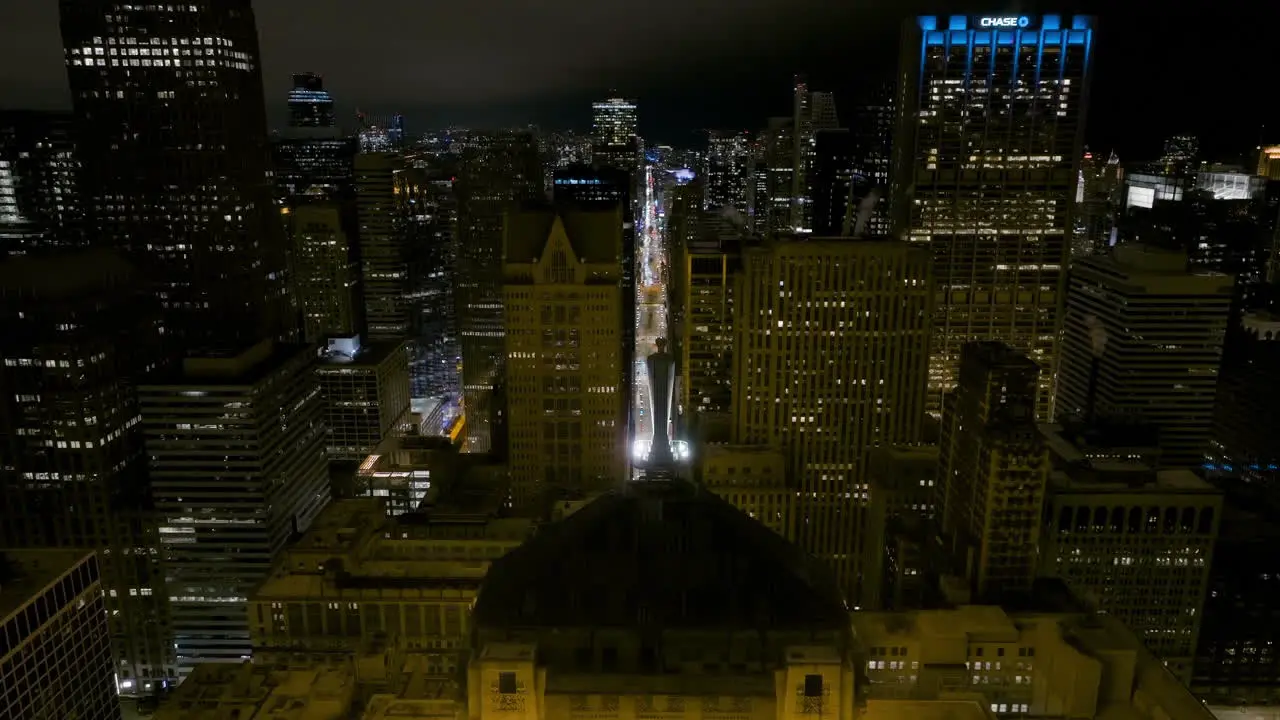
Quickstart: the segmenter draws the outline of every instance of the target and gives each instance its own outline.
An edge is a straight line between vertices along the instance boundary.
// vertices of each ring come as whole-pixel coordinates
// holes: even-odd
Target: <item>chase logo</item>
[[[1025,28],[1029,26],[1030,22],[1029,18],[1025,16],[1008,16],[1004,17],[984,17],[980,19],[979,25],[984,28]]]

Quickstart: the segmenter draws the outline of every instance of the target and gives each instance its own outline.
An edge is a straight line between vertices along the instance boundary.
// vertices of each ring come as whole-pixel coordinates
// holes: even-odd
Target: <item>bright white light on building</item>
[[[633,456],[635,459],[642,460],[647,458],[649,448],[648,443],[643,440],[636,440],[633,444]]]
[[[685,441],[678,440],[672,442],[672,451],[676,460],[684,462],[689,460],[691,454],[689,444]]]

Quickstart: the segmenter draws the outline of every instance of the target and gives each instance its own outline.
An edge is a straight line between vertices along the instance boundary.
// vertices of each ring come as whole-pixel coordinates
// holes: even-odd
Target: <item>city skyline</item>
[[[641,100],[640,131],[650,142],[682,145],[697,142],[703,128],[752,129],[787,108],[791,75],[805,72],[814,89],[834,92],[843,112],[878,80],[893,75],[901,19],[918,13],[955,11],[919,0],[896,5],[874,2],[855,7],[809,0],[782,6],[778,0],[759,0],[731,5],[710,1],[649,7],[640,15],[617,2],[595,3],[570,2],[534,11],[515,0],[485,0],[482,9],[407,8],[382,0],[364,4],[357,16],[340,7],[305,7],[291,0],[255,4],[270,128],[283,128],[287,121],[286,99],[293,73],[318,72],[335,99],[339,124],[351,130],[357,108],[373,114],[404,113],[412,133],[448,126],[505,127],[533,124],[589,130],[588,102],[617,92]],[[974,4],[969,13],[1098,13],[1098,66],[1086,141],[1094,148],[1117,149],[1123,159],[1155,157],[1160,149],[1151,137],[1182,133],[1201,134],[1205,153],[1230,159],[1262,140],[1263,104],[1247,102],[1251,70],[1265,62],[1265,16],[1261,6],[1233,9],[1233,33],[1205,33],[1193,8],[1157,6],[1145,0],[1119,14],[1091,2],[1070,0],[1059,3]],[[69,108],[56,3],[0,0],[0,33],[0,108]],[[421,34],[441,25],[452,29],[424,47]],[[1157,52],[1164,72],[1139,72]],[[1164,52],[1163,48],[1192,43],[1197,53]],[[1180,102],[1188,86],[1197,87],[1197,103]],[[589,40],[571,36],[580,27],[593,27]],[[1204,56],[1233,58],[1228,64],[1202,62]],[[458,40],[490,36],[491,43]],[[686,65],[698,65],[699,73],[681,72]],[[555,40],[555,53],[546,52],[548,38]]]

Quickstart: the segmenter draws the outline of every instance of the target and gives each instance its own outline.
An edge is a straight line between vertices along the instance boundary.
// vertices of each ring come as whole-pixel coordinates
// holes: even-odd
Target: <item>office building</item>
[[[370,340],[387,341],[405,338],[409,335],[408,274],[405,222],[402,212],[407,201],[401,199],[409,190],[404,157],[395,152],[362,152],[355,159],[357,203],[364,303],[367,333]]]
[[[1258,162],[1256,172],[1256,176],[1272,180],[1280,180],[1280,145],[1268,145],[1258,147]]]
[[[97,557],[93,552],[70,550],[0,550],[0,674],[5,692],[0,693],[0,718],[80,718],[86,720],[118,720],[121,713],[108,627],[108,615]]]
[[[1200,146],[1198,137],[1191,135],[1178,135],[1169,137],[1165,140],[1163,153],[1159,161],[1167,175],[1183,176],[1195,173],[1199,164]]]
[[[624,321],[619,261],[622,247],[622,206],[608,210],[529,210],[508,215],[503,244],[506,374],[509,407],[510,463],[513,502],[520,508],[536,508],[547,499],[593,493],[614,488],[627,478],[629,441],[627,437],[629,396],[619,387],[627,354],[622,346]]]
[[[294,296],[302,315],[303,338],[307,343],[319,342],[329,336],[352,334],[357,328],[357,299],[359,268],[351,262],[351,237],[346,231],[343,215],[345,210],[340,204],[313,195],[305,199],[299,198],[281,209],[292,245]]]
[[[303,531],[329,499],[328,476],[324,454],[324,406],[315,372],[315,352],[313,347],[277,344],[267,340],[240,352],[186,358],[179,367],[148,378],[138,389],[154,501],[166,560],[165,570],[179,674],[185,676],[195,664],[207,662],[239,663],[251,655],[246,599],[293,533]]]
[[[678,483],[638,483],[593,501],[493,564],[477,600],[474,617],[476,644],[466,677],[471,710],[485,720],[514,714],[529,720],[555,717],[574,712],[616,717],[656,715],[684,718],[730,715],[752,718],[853,717],[854,684],[849,621],[837,588],[826,572],[784,540],[714,496]]]
[[[1009,346],[995,341],[967,344],[962,354],[958,387],[946,397],[939,448],[936,513],[940,519],[944,544],[958,573],[968,580],[971,593],[977,598],[999,598],[1029,592],[1036,573],[1042,508],[1050,467],[1049,452],[1034,423],[1040,369],[1036,362]]]
[[[293,87],[288,96],[289,127],[333,127],[337,124],[334,112],[334,102],[331,96],[324,88],[323,78],[319,75],[310,72],[292,75]]]
[[[896,125],[895,100],[895,84],[890,82],[876,86],[855,105],[849,125],[855,150],[853,199],[855,207],[871,208],[866,223],[867,234],[875,236],[886,236],[890,234],[890,172],[892,161],[893,136]],[[868,200],[874,194],[876,199]]]
[[[943,717],[942,698],[972,698],[994,718],[1043,717],[1103,718],[1118,715],[1144,719],[1212,720],[1214,716],[1115,618],[1065,609],[1010,611],[994,606],[964,606],[955,609],[853,614],[853,628],[859,643],[858,660],[865,658],[867,682],[857,688],[871,715],[880,703],[909,703],[909,709],[893,717]]]
[[[1203,620],[1210,568],[1222,510],[1222,493],[1188,470],[1155,471],[1149,466],[1130,467],[1125,473],[1111,476],[1120,460],[1090,459],[1087,464],[1093,472],[1076,473],[1084,454],[1057,428],[1049,425],[1044,431],[1055,456],[1067,461],[1068,468],[1051,473],[1045,506],[1045,522],[1041,545],[1042,574],[1061,578],[1074,594],[1092,607],[1123,622],[1182,682],[1190,682],[1200,626]]]
[[[1232,278],[1215,272],[1186,272],[1186,255],[1133,244],[1120,244],[1107,256],[1087,258],[1076,263],[1067,297],[1062,349],[1057,391],[1060,417],[1130,416],[1158,429],[1162,468],[1195,468],[1204,462],[1209,446],[1220,360],[1232,295]]]
[[[943,394],[956,385],[962,345],[987,340],[1008,343],[1042,367],[1036,416],[1050,418],[1059,306],[1063,290],[1082,145],[1094,36],[1092,17],[1037,16],[924,16],[908,22],[904,29],[892,178],[894,234],[927,248],[933,256],[937,297],[929,381],[931,412],[940,410]]]
[[[410,365],[411,395],[415,398],[439,398],[452,405],[456,405],[461,392],[459,371],[460,357],[454,284],[458,255],[456,231],[457,203],[451,166],[446,163],[410,170],[415,179],[416,194],[410,197],[412,207],[408,212],[409,252],[410,336],[413,340]]]
[[[857,218],[857,206],[851,203],[854,197],[856,150],[855,137],[847,128],[815,131],[813,157],[808,181],[810,190],[813,232],[821,236],[839,237],[853,235]]]
[[[936,489],[939,453],[937,445],[901,445],[879,447],[870,451],[867,511],[864,526],[862,588],[858,607],[866,610],[889,609],[923,608],[929,584],[926,575],[935,568],[929,561],[934,544]]]
[[[635,101],[616,97],[593,103],[592,108],[592,141],[598,146],[626,146],[638,136],[637,107]]]
[[[696,459],[697,478],[701,485],[749,516],[783,537],[794,537],[793,523],[796,517],[794,510],[796,494],[787,482],[786,455],[779,448],[714,443],[699,446]]]
[[[431,674],[451,674],[464,666],[471,632],[471,607],[491,563],[517,547],[533,533],[531,521],[524,519],[488,519],[477,515],[429,512],[388,518],[381,498],[336,500],[318,516],[306,533],[281,554],[270,573],[254,591],[249,601],[255,662],[303,663],[315,653],[348,655],[353,659],[393,651],[421,653]]]
[[[1227,333],[1215,398],[1214,420],[1206,469],[1215,477],[1234,478],[1249,484],[1275,488],[1280,480],[1280,449],[1274,440],[1280,432],[1274,412],[1280,405],[1280,386],[1274,380],[1280,371],[1280,318],[1270,313],[1251,313],[1238,320]]]
[[[539,196],[543,179],[534,135],[518,130],[471,134],[463,154],[457,182],[458,210],[457,238],[458,260],[455,296],[462,362],[463,406],[467,424],[466,447],[471,452],[503,451],[492,442],[496,423],[500,435],[505,416],[500,388],[504,372],[505,350],[503,312],[503,217],[522,201]]]
[[[1227,713],[1257,714],[1267,712],[1258,706],[1274,706],[1280,699],[1280,675],[1275,647],[1280,641],[1280,618],[1273,611],[1275,595],[1280,589],[1280,559],[1274,551],[1280,541],[1280,517],[1270,490],[1238,486],[1226,494],[1221,518],[1198,640],[1198,650],[1189,687],[1221,717]]]
[[[110,0],[60,2],[62,36],[76,125],[85,219],[96,243],[125,252],[152,285],[165,310],[166,333],[194,345],[242,344],[290,333],[296,322],[288,299],[287,246],[278,214],[272,204],[263,86],[254,15],[249,0],[201,1],[184,4],[120,4]]]
[[[791,127],[790,137],[791,143],[791,186],[788,193],[790,211],[788,229],[794,233],[813,233],[813,200],[811,192],[815,134],[819,130],[834,129],[838,127],[838,123],[834,99],[831,93],[810,91],[807,81],[803,76],[796,76],[793,87]]]
[[[410,407],[408,352],[405,340],[363,343],[358,335],[344,338],[330,338],[320,356],[316,371],[325,407],[325,426],[328,432],[325,453],[330,463],[363,461],[386,438],[407,421]]]
[[[7,110],[0,113],[0,256],[25,254],[56,247],[75,247],[85,243],[81,224],[81,201],[78,193],[79,165],[73,138],[72,117],[65,113]]]
[[[704,208],[715,211],[730,207],[744,218],[747,214],[748,208],[747,202],[751,145],[751,138],[745,132],[724,132],[710,131],[708,138],[708,147],[701,175],[705,192]]]
[[[329,199],[342,202],[348,207],[354,204],[356,140],[331,127],[291,127],[271,136],[271,147],[275,176],[276,196],[286,205],[292,204],[292,199],[309,194],[319,194]]]
[[[106,597],[114,671],[120,676],[121,692],[130,695],[156,690],[175,677],[159,540],[151,505],[139,407],[132,380],[148,371],[160,354],[159,305],[138,280],[136,272],[116,254],[101,250],[12,258],[0,265],[0,343],[0,386],[5,387],[0,408],[0,546],[80,548],[100,551],[101,583]]]
[[[1268,266],[1272,259],[1278,215],[1274,206],[1268,207],[1264,196],[1249,176],[1206,172],[1198,175],[1195,183],[1176,201],[1155,200],[1149,208],[1131,208],[1124,219],[1123,240],[1180,252],[1186,255],[1188,268],[1194,271],[1212,271],[1235,277],[1234,307],[1237,313],[1265,308],[1271,296]]]
[[[885,241],[796,240],[743,248],[741,269],[734,288],[733,433],[734,443],[772,445],[786,452],[788,477],[798,494],[793,525],[799,545],[832,566],[843,588],[855,597],[859,572],[862,513],[867,495],[867,452],[875,446],[918,442],[922,427],[931,295],[927,255],[904,244]]]
[[[768,119],[767,127],[757,135],[752,154],[750,197],[751,226],[753,234],[764,237],[772,237],[793,232],[792,219],[792,195],[795,171],[794,165],[796,146],[794,121],[793,117],[773,117]]]
[[[1124,169],[1114,151],[1106,157],[1086,151],[1082,159],[1077,186],[1075,227],[1071,250],[1072,260],[1104,253],[1117,242],[1118,215],[1121,210],[1125,185]]]
[[[633,195],[635,188],[632,177],[620,170],[603,166],[572,165],[556,170],[553,176],[553,204],[566,209],[587,209],[609,211],[621,207],[623,253],[619,257],[622,294],[622,345],[624,352],[621,370],[620,386],[625,396],[630,397],[633,383],[631,368],[636,351],[637,318],[636,262],[637,240],[634,213]]]
[[[696,441],[728,441],[731,423],[733,363],[733,295],[735,274],[740,264],[740,230],[722,233],[709,215],[692,219],[695,235],[672,249],[668,289],[670,313],[675,316],[677,363],[680,379],[676,399],[686,434]]]

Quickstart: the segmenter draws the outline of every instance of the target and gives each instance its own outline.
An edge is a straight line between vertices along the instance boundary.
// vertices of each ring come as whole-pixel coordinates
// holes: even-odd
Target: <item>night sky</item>
[[[280,125],[291,72],[314,71],[323,74],[344,118],[358,108],[374,113],[403,112],[412,131],[457,123],[481,127],[536,123],[546,127],[589,127],[589,102],[614,88],[640,100],[641,132],[652,142],[691,143],[698,128],[758,128],[768,115],[787,113],[791,74],[807,72],[812,89],[834,90],[842,110],[875,80],[891,76],[896,64],[899,23],[903,15],[959,6],[1003,14],[1082,10],[1100,15],[1097,67],[1087,138],[1094,149],[1116,147],[1124,160],[1157,155],[1162,136],[1177,132],[1198,133],[1209,153],[1229,160],[1256,144],[1269,112],[1273,139],[1280,138],[1280,122],[1271,108],[1280,61],[1271,35],[1280,25],[1273,0],[1216,2],[1090,1],[939,4],[920,0],[394,0],[259,0],[255,2],[271,122]],[[0,0],[0,107],[68,107],[55,0]]]

